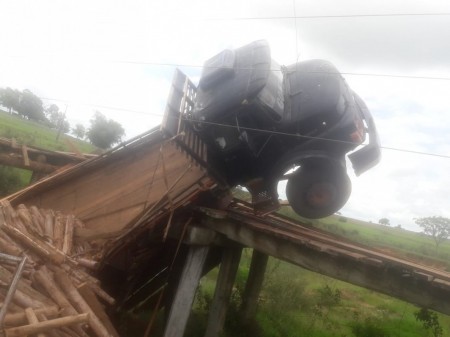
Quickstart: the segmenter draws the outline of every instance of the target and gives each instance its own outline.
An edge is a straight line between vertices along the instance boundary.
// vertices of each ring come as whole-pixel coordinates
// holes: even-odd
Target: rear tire
[[[316,167],[300,166],[297,170],[288,180],[286,188],[286,194],[290,204],[296,213],[305,218],[316,219],[325,217],[333,214],[343,207],[349,198],[351,193],[351,182],[345,170],[330,166],[332,167]]]

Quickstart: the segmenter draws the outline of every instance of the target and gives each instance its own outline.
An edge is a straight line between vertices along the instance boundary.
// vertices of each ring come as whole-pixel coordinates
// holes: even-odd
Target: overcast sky
[[[120,1],[0,0],[0,86],[31,90],[47,104],[56,103],[62,110],[66,109],[70,124],[82,123],[87,127],[94,111],[98,110],[123,125],[129,138],[160,124],[170,82],[176,65],[197,81],[204,61],[224,49],[237,47],[258,39],[266,39],[270,43],[273,58],[285,65],[312,58],[327,59],[335,64],[355,91],[366,101],[375,119],[384,149],[382,161],[377,167],[357,178],[352,175],[353,193],[342,214],[376,222],[384,216],[393,224],[417,231],[413,218],[435,215],[450,217],[449,177],[450,159],[398,151],[391,148],[450,156],[450,0],[402,1],[397,0],[381,1],[289,0],[217,1]],[[416,77],[410,78],[372,75],[391,75]]]

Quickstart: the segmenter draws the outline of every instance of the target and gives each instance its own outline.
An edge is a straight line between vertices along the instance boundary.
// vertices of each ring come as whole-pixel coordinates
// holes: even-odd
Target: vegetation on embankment
[[[301,221],[314,227],[334,234],[351,241],[366,245],[383,252],[388,252],[402,258],[406,259],[445,270],[450,271],[450,240],[446,240],[437,248],[432,238],[424,234],[405,230],[398,226],[394,227],[358,220],[339,215],[335,215],[319,220],[310,220],[301,218],[289,207],[282,207],[279,212],[282,214]]]
[[[412,304],[359,287],[308,271],[285,262],[270,258],[262,291],[260,296],[258,312],[254,321],[243,322],[239,313],[242,295],[249,269],[251,257],[251,249],[244,251],[232,297],[223,337],[296,337],[300,336],[319,337],[433,337],[450,335],[450,317],[437,313],[439,327],[443,329],[441,335],[434,335],[430,329],[424,328],[423,322],[417,320],[416,316],[420,309]],[[216,268],[202,279],[188,326],[187,337],[200,336],[204,333],[218,271]]]
[[[425,329],[423,321],[416,319],[422,309],[409,303],[321,275],[303,269],[270,257],[263,289],[260,296],[258,312],[254,321],[243,323],[239,311],[241,297],[250,266],[251,250],[246,248],[243,254],[229,309],[224,336],[285,337],[307,336],[312,337],[432,337],[450,336],[450,317],[426,310],[430,327]],[[424,234],[356,220],[337,215],[316,221],[304,220],[308,225],[336,234],[345,239],[364,244],[384,252],[440,268],[450,270],[450,241],[446,240],[437,250],[432,239]],[[188,327],[188,337],[201,336],[206,326],[208,312],[211,301],[218,272],[217,268],[202,279]],[[297,215],[288,207],[282,207],[281,213],[298,219]]]
[[[89,153],[96,149],[93,145],[78,139],[62,134],[58,137],[58,131],[37,122],[26,120],[16,115],[12,115],[6,112],[0,110],[0,137],[11,139],[14,138],[18,143],[55,151],[73,151],[68,143],[71,142],[80,152]],[[31,177],[32,172],[27,170],[3,166],[0,165],[0,197],[10,194],[28,185]]]
[[[36,122],[24,119],[16,115],[12,115],[6,112],[0,110],[0,137],[7,138],[15,138],[18,143],[55,151],[72,151],[66,140],[70,140],[82,153],[90,153],[96,149],[96,147],[89,143],[64,134],[59,135],[61,136],[57,140],[58,131]]]

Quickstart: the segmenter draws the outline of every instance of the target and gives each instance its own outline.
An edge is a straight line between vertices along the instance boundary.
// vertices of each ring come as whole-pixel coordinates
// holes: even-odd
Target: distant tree
[[[60,131],[60,132],[65,134],[70,132],[71,129],[69,121],[64,117],[64,118],[60,120],[60,123],[58,128]]]
[[[0,105],[1,105],[8,109],[10,114],[12,114],[14,110],[15,111],[17,112],[19,104],[21,92],[20,91],[12,89],[9,87],[5,88],[0,88]]]
[[[17,112],[22,116],[31,120],[39,122],[44,122],[47,120],[45,116],[44,111],[42,100],[37,96],[30,91],[26,89],[21,94],[19,100],[19,104],[17,108]]]
[[[59,108],[56,104],[52,104],[46,108],[45,111],[46,116],[49,122],[50,127],[54,128],[58,128],[57,127],[62,116],[62,114],[59,109]]]
[[[85,127],[81,124],[76,124],[74,128],[72,128],[72,133],[76,138],[80,139],[84,139],[86,135],[86,131]]]
[[[432,237],[434,241],[437,249],[439,244],[446,240],[450,234],[450,219],[440,216],[434,216],[428,217],[418,218],[414,219],[416,224],[423,229],[423,233]]]
[[[389,219],[385,218],[381,218],[378,222],[383,225],[390,226],[390,222]]]
[[[125,131],[121,125],[117,122],[113,120],[109,119],[109,120],[100,112],[96,110],[94,117],[90,121],[91,125],[86,134],[91,143],[99,148],[106,149],[117,143],[121,141],[122,137],[125,135]]]

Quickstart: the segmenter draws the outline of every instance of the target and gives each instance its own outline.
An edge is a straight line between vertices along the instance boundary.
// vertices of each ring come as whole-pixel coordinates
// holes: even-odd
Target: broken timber
[[[70,153],[46,150],[36,147],[23,144],[21,145],[17,144],[15,139],[0,138],[0,165],[11,166],[20,168],[30,170],[37,174],[49,174],[61,168],[75,165],[88,159],[96,157],[96,155],[90,154]]]
[[[206,171],[179,142],[164,139],[164,134],[159,130],[153,130],[131,141],[118,148],[39,182],[9,197],[12,204],[34,205],[41,208],[50,208],[74,215],[85,223],[85,228],[76,230],[74,235],[88,240],[95,239],[106,241],[122,239],[131,231],[147,224],[159,216],[165,216],[166,212],[186,204],[202,192],[216,186],[215,181],[209,177]],[[206,150],[200,145],[193,154],[206,160]]]
[[[87,241],[82,241],[72,238],[73,228],[84,226],[81,222],[73,217],[33,207],[29,209],[23,205],[19,205],[15,211],[7,201],[3,200],[0,204],[0,251],[8,253],[0,255],[0,285],[9,285],[9,290],[0,292],[0,301],[2,305],[0,312],[1,331],[8,337],[35,335],[39,337],[50,336],[61,336],[84,337],[90,336],[105,337],[119,337],[105,311],[104,307],[98,304],[97,299],[102,297],[98,291],[98,280],[77,262],[79,256],[88,257],[92,250]],[[53,236],[49,237],[44,230],[44,222],[47,229],[60,223],[64,224],[63,235],[67,243],[62,251],[54,246],[56,231],[52,230]],[[89,300],[84,299],[83,294],[88,294]],[[14,263],[20,262],[19,266],[15,269]]]

